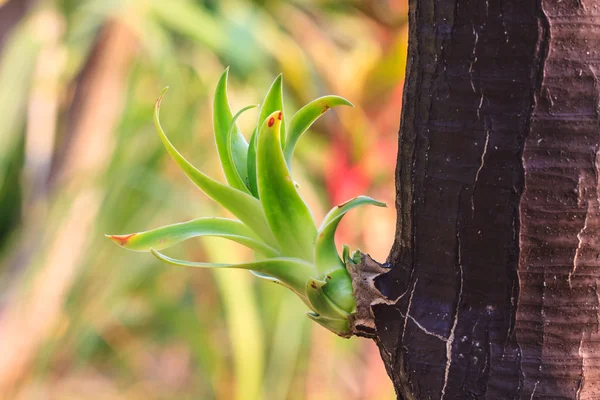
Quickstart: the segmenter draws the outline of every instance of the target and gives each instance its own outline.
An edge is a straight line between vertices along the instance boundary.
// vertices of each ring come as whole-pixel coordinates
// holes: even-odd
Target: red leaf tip
[[[282,120],[282,112],[279,112],[278,117],[279,120]]]
[[[160,92],[159,96],[156,101],[155,106],[157,109],[161,107],[161,103],[164,96],[169,88],[169,86],[167,86]]]
[[[135,233],[131,233],[133,234],[123,235],[107,235],[107,237],[117,244],[121,246],[125,246],[130,239],[137,234]]]
[[[341,203],[336,206],[337,208],[341,208],[343,207],[352,201],[352,199],[348,199],[350,200],[347,200]]]

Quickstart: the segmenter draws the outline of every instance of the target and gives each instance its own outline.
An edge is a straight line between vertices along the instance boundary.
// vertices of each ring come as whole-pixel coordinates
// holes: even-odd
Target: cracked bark
[[[600,67],[600,0],[503,0],[498,2],[462,0],[410,0],[409,51],[396,174],[398,215],[396,239],[386,264],[380,267],[366,256],[353,269],[363,319],[356,327],[360,335],[375,338],[400,399],[600,399],[600,363],[595,355],[600,349],[598,280],[600,276],[600,190],[599,178],[600,148],[598,71]],[[365,279],[360,271],[370,271]]]

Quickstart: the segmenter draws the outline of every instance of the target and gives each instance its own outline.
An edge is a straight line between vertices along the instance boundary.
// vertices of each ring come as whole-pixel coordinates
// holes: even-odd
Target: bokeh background
[[[393,391],[374,344],[364,339],[339,339],[304,316],[305,307],[291,292],[241,271],[194,270],[164,265],[148,254],[128,252],[115,246],[102,234],[135,232],[194,218],[224,213],[181,174],[162,147],[152,125],[152,105],[162,87],[172,87],[163,103],[161,120],[172,141],[198,168],[221,180],[211,123],[211,101],[215,84],[226,66],[230,66],[229,94],[232,111],[261,101],[275,75],[283,72],[287,115],[323,94],[338,94],[354,102],[355,108],[339,108],[325,115],[302,139],[296,151],[295,176],[318,221],[335,204],[363,193],[388,203],[389,209],[366,208],[351,212],[342,223],[336,239],[384,260],[392,242],[395,222],[393,179],[407,42],[407,0],[0,0],[0,399],[268,399],[393,399]],[[253,257],[244,247],[219,239],[196,239],[175,247],[169,254],[192,260],[243,261]],[[239,125],[248,134],[257,115],[247,112]]]

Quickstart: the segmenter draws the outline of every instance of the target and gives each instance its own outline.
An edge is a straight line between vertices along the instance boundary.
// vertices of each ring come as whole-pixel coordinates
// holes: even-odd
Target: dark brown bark
[[[600,363],[595,355],[600,349],[598,279],[600,275],[600,201],[598,172],[600,141],[598,83],[600,64],[600,0],[411,0],[409,54],[399,146],[397,177],[398,236],[388,259],[390,271],[375,278],[375,285],[383,295],[371,308],[374,316],[375,336],[399,397],[409,399],[600,399]]]

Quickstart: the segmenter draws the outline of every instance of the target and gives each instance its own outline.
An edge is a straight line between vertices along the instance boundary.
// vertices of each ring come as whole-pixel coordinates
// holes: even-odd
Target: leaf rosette
[[[219,80],[215,93],[213,109],[213,125],[218,156],[227,184],[223,184],[195,168],[170,142],[161,125],[159,115],[161,102],[168,88],[160,93],[154,108],[154,122],[159,136],[167,152],[193,183],[207,195],[234,215],[237,219],[206,217],[128,235],[106,235],[118,245],[133,251],[149,252],[159,259],[172,265],[207,268],[234,268],[250,270],[257,277],[279,283],[295,292],[310,309],[306,315],[326,328],[343,337],[349,336],[352,314],[356,312],[356,302],[353,294],[351,278],[336,248],[334,238],[339,222],[348,211],[361,205],[385,206],[385,204],[364,196],[359,196],[333,208],[318,227],[308,206],[299,194],[291,174],[291,162],[295,147],[300,138],[322,114],[337,106],[353,106],[348,100],[338,96],[324,96],[313,101],[301,108],[291,119],[287,129],[283,106],[282,76],[278,76],[271,86],[260,109],[257,126],[248,143],[236,124],[238,116],[255,106],[246,106],[234,115],[230,110],[227,94],[227,69]],[[239,264],[218,264],[174,259],[160,252],[185,240],[202,236],[217,236],[237,242],[255,251],[259,257],[257,261]]]

